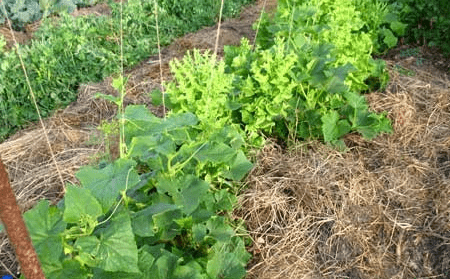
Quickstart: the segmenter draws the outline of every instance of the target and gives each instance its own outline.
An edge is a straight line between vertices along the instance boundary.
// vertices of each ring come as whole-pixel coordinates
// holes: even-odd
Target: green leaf
[[[117,272],[119,271],[124,272],[129,272],[134,273],[139,272],[138,263],[138,252],[134,235],[131,226],[130,217],[127,212],[123,210],[119,210],[118,212],[115,212],[107,227],[99,229],[95,234],[98,235],[100,242],[98,248],[98,252],[94,254],[95,258],[99,261],[98,267],[106,271]]]
[[[364,138],[370,140],[376,137],[378,134],[379,133],[374,127],[370,126],[358,126],[356,130],[360,133],[361,133]]]
[[[78,254],[79,254],[76,258],[80,263],[93,267],[97,267],[99,261],[95,256],[100,245],[100,241],[97,237],[93,236],[86,236],[78,238],[75,242],[74,247],[78,250]]]
[[[145,106],[141,105],[135,105],[131,106],[127,106],[125,110],[125,119],[127,119],[125,126],[125,132],[127,145],[131,139],[135,136],[142,136],[148,134],[153,134],[153,129],[159,125],[162,120],[158,118],[149,111]]]
[[[390,23],[391,30],[392,29],[398,36],[403,36],[405,33],[406,27],[409,25],[400,22],[398,21],[394,21]]]
[[[153,105],[158,106],[162,105],[163,103],[163,94],[161,90],[157,89],[155,90],[153,90],[150,95],[151,95],[151,100]]]
[[[156,259],[154,255],[152,255],[151,250],[149,245],[145,244],[139,249],[138,256],[139,261],[138,264],[140,269],[143,273],[143,277],[146,278],[150,278],[151,273],[150,272],[153,265]],[[160,244],[158,245],[152,246],[153,248],[158,247],[162,247],[164,246]]]
[[[126,84],[128,80],[128,78],[124,78],[122,75],[116,78],[113,78],[112,83],[111,82],[112,87],[118,91],[119,91],[119,93],[123,90],[124,84]]]
[[[364,111],[368,109],[368,106],[365,97],[356,93],[352,91],[348,91],[344,93],[344,96],[348,103],[354,110],[359,111]]]
[[[313,86],[319,86],[323,84],[324,84],[327,79],[326,75],[325,74],[326,65],[328,61],[325,59],[321,59],[317,58],[313,60],[311,60],[308,64],[308,69],[310,69],[311,78],[310,81]]]
[[[242,104],[241,103],[237,101],[227,100],[227,102],[225,104],[227,108],[233,111],[240,109],[242,106]]]
[[[237,203],[237,198],[235,194],[229,193],[227,189],[222,189],[215,193],[214,194],[215,201],[214,205],[215,211],[226,211],[231,212],[233,209],[233,205]]]
[[[253,164],[249,161],[243,152],[244,151],[238,151],[238,152],[232,161],[231,160],[229,175],[224,176],[235,181],[239,181],[244,178],[245,175],[253,168]]]
[[[184,265],[178,265],[175,269],[172,276],[173,279],[202,279],[206,278],[201,274],[200,270],[201,272],[203,269],[201,265],[194,261],[190,261],[188,264]]]
[[[391,13],[387,13],[384,18],[384,21],[388,23],[392,23],[393,22],[398,21],[398,17],[397,14],[390,12]]]
[[[181,206],[183,213],[189,215],[199,206],[200,198],[206,194],[209,188],[209,184],[205,181],[198,178],[192,175],[186,175],[174,180],[164,179],[160,179],[157,188],[160,192],[167,193],[171,195],[176,205]]]
[[[356,118],[354,119],[353,126],[358,127],[371,126],[375,124],[377,120],[376,115],[367,111],[362,111],[358,110],[357,112],[356,110]]]
[[[177,235],[181,233],[181,227],[173,220],[181,219],[183,216],[181,210],[177,209],[179,210],[167,211],[161,212],[153,215],[152,218],[154,223],[154,227],[155,231],[157,231],[159,239],[162,241],[166,241],[173,240]]]
[[[154,135],[161,133],[166,133],[170,135],[179,135],[180,130],[185,130],[189,127],[196,125],[198,121],[197,117],[191,113],[184,113],[172,114],[164,119],[156,118],[144,105],[134,105],[132,106],[127,106],[125,113],[125,117],[127,120],[125,127],[126,141],[128,145],[132,138],[136,136]]]
[[[396,46],[398,41],[398,40],[392,32],[388,29],[384,29],[383,32],[384,37],[383,42],[389,47],[387,48],[392,48]]]
[[[206,226],[208,230],[209,230],[208,235],[209,236],[216,240],[220,242],[226,242],[230,240],[233,235],[234,237],[234,231],[229,225],[225,223],[225,218],[221,216],[214,216],[208,220]]]
[[[207,267],[207,272],[210,278],[223,278],[236,279],[245,277],[246,272],[245,268],[246,264],[251,257],[251,255],[246,251],[243,240],[238,237],[234,237],[225,243],[219,242],[215,243],[211,249],[213,256],[208,262]]]
[[[156,260],[155,265],[157,268],[158,273],[160,279],[169,279],[173,278],[173,273],[175,269],[178,259],[178,257],[166,250],[162,250],[162,255]]]
[[[160,134],[145,136],[138,136],[133,138],[130,145],[129,150],[127,156],[134,158],[139,158],[140,161],[147,163],[148,167],[149,167],[155,171],[163,170],[167,170],[167,156],[171,155],[175,153],[177,147],[174,141],[168,136],[164,136]]]
[[[364,119],[360,120],[360,123],[366,125],[361,125],[356,128],[358,132],[362,134],[364,138],[370,140],[374,138],[379,134],[383,132],[389,133],[392,132],[392,128],[390,122],[390,120],[383,115],[377,115],[373,113],[372,113],[368,115],[367,116],[366,114]]]
[[[337,151],[345,153],[348,149],[345,143],[342,139],[337,139],[339,140],[335,140],[331,142],[330,143],[332,147],[337,149]]]
[[[46,275],[46,279],[59,279],[64,278],[79,279],[83,279],[88,278],[88,273],[80,264],[80,263],[75,260],[71,259],[67,259],[62,262],[62,264],[61,269],[54,270]]]
[[[376,125],[376,129],[381,133],[383,132],[387,133],[391,133],[392,131],[392,126],[389,118],[386,117],[386,113],[383,113],[383,114],[376,116],[378,117],[378,121]]]
[[[228,162],[232,159],[236,152],[232,148],[225,144],[220,142],[208,142],[200,148],[198,152],[196,153],[194,157],[201,162],[210,162],[217,163]]]
[[[340,66],[333,69],[328,70],[327,73],[329,76],[326,87],[326,90],[330,93],[335,94],[333,93],[338,93],[348,91],[348,87],[345,83],[345,81],[349,73],[357,70],[352,64],[348,63],[346,65]]]
[[[91,216],[92,220],[96,220],[100,216],[102,215],[102,208],[100,204],[95,197],[93,197],[89,189],[84,188],[80,188],[72,185],[67,185],[66,189],[65,200],[64,221],[68,223],[76,223],[80,221],[84,216]]]
[[[196,116],[192,113],[187,112],[189,113],[185,113],[171,114],[170,117],[165,118],[163,122],[153,131],[152,132],[154,133],[169,132],[177,130],[181,128],[184,128],[188,126],[193,126],[197,124],[198,120]]]
[[[339,113],[333,110],[327,113],[321,117],[322,123],[322,130],[324,137],[325,142],[330,142],[340,138],[342,136],[351,131],[351,126],[347,120],[340,120]]]
[[[198,224],[194,224],[192,228],[193,240],[198,243],[202,242],[206,236],[207,234],[207,227],[205,224],[201,223],[196,223]]]
[[[43,269],[46,273],[61,268],[61,258],[63,255],[63,246],[61,233],[63,233],[67,225],[63,220],[62,212],[58,208],[49,206],[49,202],[45,200],[41,200],[34,208],[24,213],[24,219],[34,246],[39,256]]]
[[[245,277],[246,271],[242,263],[240,262],[235,253],[223,252],[218,248],[211,260],[208,261],[207,268],[207,272],[210,278],[237,279]]]
[[[386,63],[384,60],[380,59],[377,59],[373,60],[373,59],[369,62],[373,65],[373,69],[371,74],[375,77],[383,77],[381,76],[385,73]]]
[[[174,278],[173,273],[176,267],[179,257],[175,255],[164,249],[164,244],[152,246],[145,246],[144,250],[148,263],[153,262],[152,266],[150,264],[145,267],[145,273],[151,275],[146,278],[159,279],[170,279]]]
[[[295,44],[295,46],[299,49],[301,49],[307,42],[307,38],[306,40],[305,34],[297,34],[293,40]]]
[[[139,182],[139,177],[135,170],[133,169],[136,164],[134,160],[118,159],[114,163],[109,165],[102,169],[98,170],[90,166],[83,167],[77,172],[76,176],[84,187],[90,190],[92,194],[100,203],[105,214],[115,202],[121,191],[132,188],[134,186]]]
[[[209,184],[205,181],[193,176],[186,176],[186,180],[183,180],[184,186],[179,195],[174,195],[173,198],[175,203],[180,205],[183,207],[182,209],[185,214],[189,215],[198,207],[201,197],[206,194],[210,187]]]
[[[245,145],[245,141],[243,137],[239,132],[240,132],[240,128],[236,126],[227,125],[218,131],[213,134],[209,138],[211,142],[221,142],[227,145],[228,145],[234,149],[237,150],[241,149],[241,147]]]
[[[162,203],[157,203],[137,212],[132,215],[132,224],[133,232],[137,235],[144,237],[148,237],[153,236],[158,232],[158,228],[156,228],[153,220],[153,216],[158,214],[161,216],[158,218],[174,216],[178,217],[182,215],[175,213],[180,211],[177,205]],[[171,217],[165,220],[167,228],[171,227],[174,223],[174,221]],[[166,212],[168,214],[162,214]]]

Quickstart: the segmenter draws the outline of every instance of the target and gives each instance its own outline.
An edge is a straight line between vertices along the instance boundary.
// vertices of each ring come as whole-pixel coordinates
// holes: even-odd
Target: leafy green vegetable
[[[322,126],[324,136],[324,140],[328,142],[331,142],[341,137],[351,131],[351,126],[348,122],[347,120],[341,120],[338,112],[334,111],[331,111],[324,115],[323,115],[321,119],[323,123]]]
[[[189,113],[172,114],[164,119],[155,118],[144,106],[128,106],[122,116],[125,121],[126,144],[128,152],[121,158],[99,169],[89,166],[81,168],[76,175],[82,186],[67,185],[65,197],[58,207],[52,206],[44,200],[25,214],[25,219],[47,278],[51,279],[70,274],[71,278],[183,278],[242,278],[245,274],[245,266],[250,256],[246,251],[242,238],[237,237],[229,215],[237,201],[235,196],[229,188],[235,180],[242,179],[252,166],[242,153],[243,141],[236,129],[229,125],[213,132],[197,129],[197,117]],[[146,173],[137,173],[138,166],[140,170],[151,169]]]
[[[102,215],[102,209],[101,205],[95,197],[91,193],[89,189],[85,188],[79,188],[75,186],[69,185],[66,187],[65,202],[64,221],[67,223],[75,223],[86,216],[90,217],[94,220]],[[83,200],[83,203],[79,202]]]
[[[174,112],[191,112],[196,114],[200,121],[200,127],[203,129],[218,129],[227,124],[231,124],[231,110],[226,109],[227,93],[232,89],[233,76],[225,74],[225,62],[216,62],[216,57],[211,55],[207,52],[202,55],[197,49],[191,54],[186,55],[182,61],[173,60],[170,65],[173,72],[176,83],[172,82],[167,85],[166,92],[170,99],[171,107]]]
[[[40,257],[40,261],[43,269],[46,270],[50,273],[63,269],[63,265],[61,261],[63,254],[63,246],[64,240],[62,235],[66,228],[67,224],[63,220],[63,213],[57,208],[50,206],[48,201],[41,201],[31,210],[27,211],[24,215],[25,222],[28,229],[35,249]]]
[[[250,144],[259,146],[263,143],[260,132],[270,132],[275,124],[273,118],[279,116],[286,116],[287,102],[292,98],[294,89],[297,85],[296,81],[289,76],[297,58],[294,53],[284,53],[284,46],[281,39],[274,49],[253,52],[247,39],[243,39],[240,47],[227,47],[224,61],[215,62],[215,58],[208,53],[202,54],[195,50],[192,55],[188,55],[181,61],[176,61],[171,64],[171,68],[174,74],[174,82],[167,84],[166,93],[170,101],[172,112],[194,112],[199,118],[200,122],[199,129],[216,131],[225,125],[236,124],[245,126],[245,132],[250,138]]]
[[[129,213],[125,210],[120,210],[110,219],[110,224],[106,227],[101,227],[94,233],[97,237],[98,241],[95,246],[89,245],[92,250],[86,252],[90,253],[96,260],[98,262],[97,267],[109,272],[139,272],[138,263],[138,251],[131,225],[131,219]],[[79,244],[82,251],[84,246],[76,242],[75,245]]]
[[[244,39],[239,47],[225,47],[225,56],[223,61],[216,62],[215,57],[195,51],[193,55],[188,55],[181,61],[172,62],[171,67],[175,79],[167,85],[166,94],[173,112],[192,112],[199,116],[199,130],[215,130],[225,125],[235,124],[242,128],[250,146],[261,146],[263,142],[263,135],[275,134],[285,139],[291,134],[300,139],[313,138],[321,138],[327,142],[336,143],[345,134],[355,131],[370,139],[383,132],[390,132],[389,121],[384,115],[378,115],[369,112],[365,99],[354,92],[368,90],[368,84],[383,86],[387,83],[383,62],[372,60],[373,38],[361,30],[365,25],[356,6],[348,1],[328,0],[313,7],[307,2],[297,6],[281,2],[275,21],[272,25],[263,24],[263,34],[272,34],[274,39],[258,38],[263,45],[250,46],[248,40]],[[342,3],[337,10],[336,3]],[[386,41],[392,37],[385,35]]]
[[[276,124],[272,132],[284,139],[291,137],[303,139],[310,138],[318,138],[337,145],[342,145],[339,139],[348,132],[356,131],[362,134],[365,138],[370,139],[383,132],[391,132],[390,123],[383,113],[379,115],[369,112],[364,98],[355,92],[367,91],[375,86],[382,87],[386,85],[388,77],[382,61],[376,61],[371,58],[372,51],[378,48],[378,40],[381,35],[390,48],[395,45],[397,39],[384,24],[389,23],[394,31],[401,33],[405,27],[397,19],[388,17],[390,10],[387,5],[374,1],[347,1],[343,0],[307,1],[280,1],[275,19],[265,17],[261,24],[261,31],[257,41],[263,49],[272,51],[276,48],[285,49],[286,54],[294,51],[297,57],[296,62],[284,76],[297,82],[284,113],[274,117]],[[240,51],[236,49],[228,53],[235,57],[239,57],[239,52],[245,53],[243,46]],[[280,43],[279,37],[287,38],[285,43]],[[384,34],[378,33],[382,25]],[[359,98],[355,104],[355,95]],[[226,61],[233,60],[226,57]],[[373,16],[368,17],[367,13]]]
[[[102,169],[97,170],[89,166],[84,167],[79,170],[76,175],[82,185],[92,193],[92,196],[96,198],[102,207],[103,213],[106,213],[114,203],[119,192],[129,188],[131,188],[137,184],[139,180],[137,173],[132,168],[137,164],[131,160],[120,159]]]

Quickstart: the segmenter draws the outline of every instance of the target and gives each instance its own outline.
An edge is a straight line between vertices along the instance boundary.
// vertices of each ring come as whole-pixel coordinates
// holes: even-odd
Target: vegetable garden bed
[[[222,36],[216,46],[217,26],[184,36],[162,51],[162,57],[152,57],[120,76],[111,77],[100,83],[82,84],[78,90],[78,100],[45,121],[53,156],[47,150],[47,141],[38,125],[19,132],[0,145],[0,153],[7,166],[13,185],[47,278],[103,278],[116,276],[122,278],[428,278],[446,278],[450,268],[448,185],[449,88],[448,75],[435,67],[443,60],[434,51],[423,46],[412,54],[403,45],[380,56],[384,61],[372,61],[370,45],[380,49],[392,46],[395,32],[401,32],[402,24],[391,17],[380,19],[384,29],[378,29],[375,17],[366,18],[369,30],[362,34],[357,32],[364,22],[355,9],[371,9],[340,0],[338,9],[329,1],[304,1],[312,5],[301,5],[295,1],[282,1],[273,22],[267,16],[259,26],[258,46],[253,47],[255,33],[250,28],[265,4],[274,7],[275,2],[260,1],[257,6],[247,8],[238,19],[222,22]],[[14,254],[5,235],[0,245],[0,262],[9,272],[17,270]],[[107,100],[95,98],[97,91]],[[158,100],[167,107],[155,106]],[[185,53],[193,47],[201,50]],[[212,52],[217,47],[218,60]],[[62,185],[59,174],[67,184]],[[161,95],[161,81],[165,86]]]

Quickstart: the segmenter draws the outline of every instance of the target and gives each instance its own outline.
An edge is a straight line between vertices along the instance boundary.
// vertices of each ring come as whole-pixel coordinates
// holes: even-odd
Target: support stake
[[[10,185],[8,175],[0,157],[0,218],[3,223],[10,241],[14,248],[21,267],[21,271],[26,279],[46,279],[41,268],[39,260],[31,241],[30,237],[23,219],[13,191]]]

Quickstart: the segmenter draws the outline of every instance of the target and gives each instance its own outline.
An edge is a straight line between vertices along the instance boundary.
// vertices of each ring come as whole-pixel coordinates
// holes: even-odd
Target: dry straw
[[[416,73],[414,77],[399,75],[394,66],[402,61],[388,61],[391,81],[386,91],[372,93],[367,96],[372,108],[378,111],[387,111],[393,123],[395,133],[379,137],[372,142],[365,141],[358,135],[347,135],[345,140],[350,149],[344,155],[317,142],[300,143],[291,150],[283,150],[275,144],[267,145],[259,155],[258,164],[249,177],[248,188],[241,197],[242,208],[236,215],[245,219],[254,241],[252,250],[255,257],[250,265],[248,278],[406,278],[447,278],[450,267],[450,199],[450,109],[450,83],[447,76],[430,65],[408,68]]]

